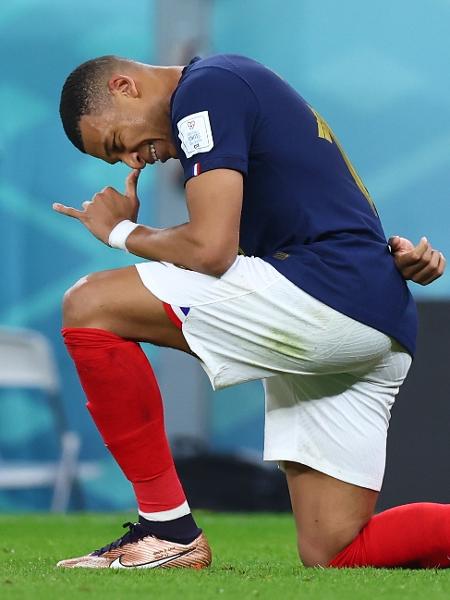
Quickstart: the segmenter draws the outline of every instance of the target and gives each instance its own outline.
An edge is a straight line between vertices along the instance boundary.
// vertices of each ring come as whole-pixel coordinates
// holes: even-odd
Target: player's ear
[[[132,77],[125,75],[113,75],[108,82],[108,87],[110,91],[113,95],[117,94],[130,97],[135,98],[139,96],[139,92],[135,81]]]

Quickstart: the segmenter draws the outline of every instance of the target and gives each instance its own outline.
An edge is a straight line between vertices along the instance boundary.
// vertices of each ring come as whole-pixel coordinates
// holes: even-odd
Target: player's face
[[[112,164],[122,161],[135,170],[143,168],[148,164],[153,164],[158,161],[164,162],[170,158],[177,158],[177,153],[172,137],[169,114],[165,106],[147,99],[116,96],[111,103],[101,114],[93,115],[84,115],[80,121],[80,128],[85,149],[87,153]]]

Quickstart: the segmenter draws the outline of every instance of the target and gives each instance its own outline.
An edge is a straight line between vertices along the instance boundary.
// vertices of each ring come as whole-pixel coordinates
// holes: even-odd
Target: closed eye
[[[117,138],[117,140],[115,136],[113,138],[112,151],[117,154],[124,151],[123,144],[122,145],[120,138]]]
[[[118,153],[119,151],[118,145],[117,145],[115,136],[114,136],[112,144],[112,152],[114,153]]]

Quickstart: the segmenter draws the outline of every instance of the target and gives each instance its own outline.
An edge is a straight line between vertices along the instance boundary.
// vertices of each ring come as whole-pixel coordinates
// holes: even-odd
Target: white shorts
[[[168,263],[148,262],[135,265],[143,283],[160,300],[170,305],[182,323],[182,331],[191,349],[200,359],[214,389],[258,379],[264,379],[266,410],[264,459],[282,462],[288,460],[304,464],[346,482],[376,490],[381,488],[384,471],[387,433],[391,406],[411,364],[411,358],[401,346],[386,335],[338,312],[307,294],[288,280],[269,264],[259,258],[238,256],[233,265],[222,277],[218,278],[179,268]]]

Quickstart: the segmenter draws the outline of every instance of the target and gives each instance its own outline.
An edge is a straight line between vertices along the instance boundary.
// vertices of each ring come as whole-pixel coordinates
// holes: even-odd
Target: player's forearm
[[[216,276],[222,275],[231,265],[236,255],[232,250],[228,252],[218,252],[213,243],[200,237],[190,222],[177,226],[161,229],[141,225],[132,232],[127,239],[126,244],[128,250],[135,255],[152,260],[165,261],[199,272]]]

